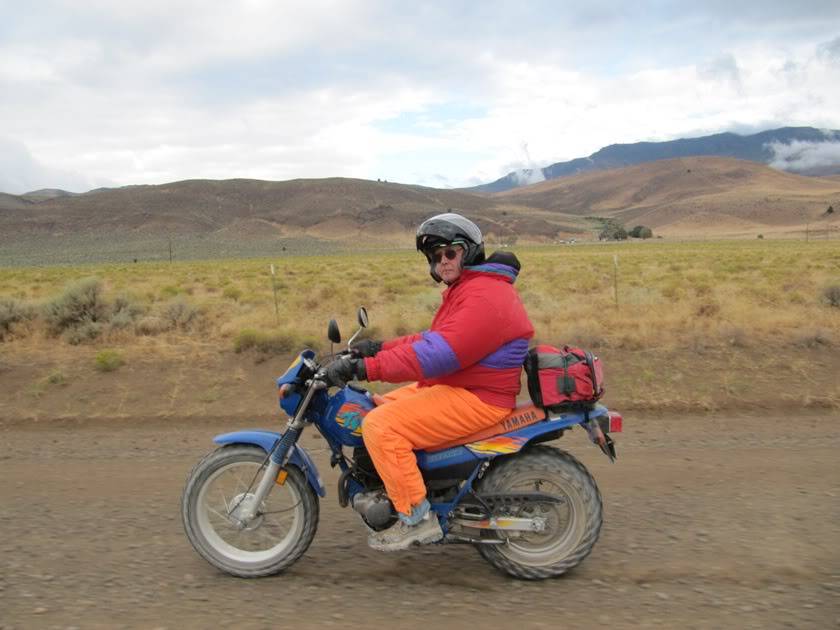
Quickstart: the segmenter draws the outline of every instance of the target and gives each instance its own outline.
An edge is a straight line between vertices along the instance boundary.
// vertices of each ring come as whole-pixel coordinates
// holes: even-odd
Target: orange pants
[[[510,409],[489,405],[467,390],[440,384],[429,387],[418,387],[416,383],[395,390],[382,396],[385,402],[368,413],[364,419],[362,427],[363,439],[377,471],[383,480],[387,494],[398,512],[409,515],[412,507],[421,503],[426,496],[426,489],[413,450],[430,448],[482,430],[498,422],[510,413]]]

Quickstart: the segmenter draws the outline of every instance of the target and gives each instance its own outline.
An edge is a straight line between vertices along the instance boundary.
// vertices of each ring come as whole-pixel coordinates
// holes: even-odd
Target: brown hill
[[[72,197],[55,197],[35,203],[10,195],[0,201],[0,227],[5,237],[85,234],[90,235],[116,234],[142,236],[161,235],[210,235],[233,238],[255,238],[303,235],[324,239],[399,237],[401,244],[409,243],[415,226],[425,217],[451,208],[475,218],[484,230],[492,235],[524,234],[534,238],[551,238],[564,229],[555,213],[548,221],[534,218],[538,213],[510,214],[485,196],[456,191],[343,178],[329,178],[278,182],[251,180],[190,180],[155,186],[134,186],[112,189],[103,189]],[[25,207],[26,212],[2,212]]]
[[[155,186],[136,186],[98,190],[76,196],[55,196],[35,203],[21,196],[0,195],[0,243],[11,249],[76,248],[80,242],[92,252],[102,251],[119,239],[122,251],[132,251],[126,244],[179,238],[240,243],[301,238],[366,245],[411,246],[415,226],[425,217],[450,208],[476,219],[491,241],[509,241],[514,234],[521,240],[548,241],[579,234],[591,236],[597,225],[591,217],[614,218],[627,226],[648,225],[658,234],[681,237],[712,235],[741,236],[762,233],[788,233],[825,226],[840,229],[840,178],[808,178],[777,171],[756,163],[722,158],[682,158],[552,180],[516,190],[490,195],[344,178],[304,179],[281,182],[250,180],[190,180]],[[825,212],[830,204],[837,210],[830,216]]]
[[[824,213],[830,204],[840,205],[840,181],[833,178],[810,178],[775,170],[757,163],[733,159],[704,157],[656,161],[625,168],[551,180],[491,196],[500,203],[575,216],[613,218],[629,227],[640,224],[652,227],[656,233],[678,236],[717,235],[741,235],[798,230],[811,223],[830,220]]]

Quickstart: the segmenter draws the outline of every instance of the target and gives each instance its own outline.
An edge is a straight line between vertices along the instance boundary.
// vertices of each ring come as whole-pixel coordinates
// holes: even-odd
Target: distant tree
[[[629,236],[635,238],[640,238],[645,239],[653,237],[653,232],[649,227],[638,225],[630,229]]]
[[[764,239],[764,238],[763,234],[758,234],[757,237],[759,239]]]
[[[833,206],[831,205],[827,208],[826,213],[827,214],[833,214],[834,212]]]
[[[628,234],[624,227],[614,222],[610,221],[605,224],[599,235],[599,240],[625,240],[628,238]]]

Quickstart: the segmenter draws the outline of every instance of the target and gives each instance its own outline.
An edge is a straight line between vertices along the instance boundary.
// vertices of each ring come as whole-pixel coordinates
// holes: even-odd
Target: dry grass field
[[[336,316],[346,337],[353,331],[355,307],[365,304],[372,319],[371,337],[385,338],[425,329],[438,305],[440,288],[430,279],[421,255],[407,251],[326,256],[294,256],[272,259],[0,269],[0,370],[3,392],[0,416],[70,416],[101,412],[134,415],[142,412],[221,415],[234,408],[242,413],[269,408],[273,400],[269,379],[304,345],[327,351],[326,322]],[[606,364],[609,404],[624,408],[713,409],[746,405],[840,407],[840,248],[837,241],[758,240],[686,243],[638,242],[615,244],[517,248],[523,267],[517,286],[535,325],[539,342],[581,345],[599,352]],[[270,265],[276,266],[276,313]],[[125,394],[121,399],[101,393],[114,387]]]

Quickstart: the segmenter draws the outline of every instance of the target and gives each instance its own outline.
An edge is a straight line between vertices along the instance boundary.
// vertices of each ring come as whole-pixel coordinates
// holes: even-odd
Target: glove
[[[383,342],[371,340],[361,340],[361,341],[354,343],[350,348],[353,357],[374,357],[381,349]]]
[[[357,378],[361,380],[366,380],[366,371],[364,359],[358,358],[348,358],[346,357],[335,360],[326,368],[324,377],[326,382],[332,386],[344,386],[347,382]]]

